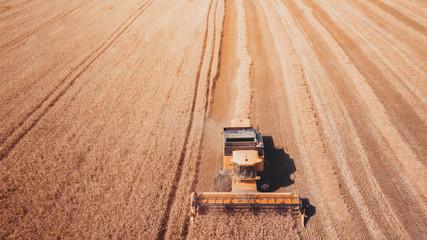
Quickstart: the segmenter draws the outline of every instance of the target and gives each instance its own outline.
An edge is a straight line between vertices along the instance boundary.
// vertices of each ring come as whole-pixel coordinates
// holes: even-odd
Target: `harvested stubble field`
[[[0,0],[0,239],[154,239],[300,239],[424,239],[427,234],[427,2],[420,0],[259,0],[124,0]],[[216,170],[221,166],[222,142],[221,130],[234,116],[248,116],[265,136],[266,154],[274,166],[275,187],[277,191],[296,192],[312,204],[306,229],[302,229],[289,215],[277,213],[208,213],[198,216],[194,225],[190,226],[188,216],[189,199],[191,191],[211,191]]]

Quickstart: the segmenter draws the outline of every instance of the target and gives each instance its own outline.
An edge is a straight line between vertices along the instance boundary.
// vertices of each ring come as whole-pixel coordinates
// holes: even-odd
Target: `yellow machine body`
[[[221,173],[226,173],[230,176],[231,188],[231,192],[204,192],[200,193],[192,192],[191,197],[190,215],[192,222],[199,208],[211,209],[215,208],[238,209],[248,209],[252,208],[270,210],[287,210],[293,214],[300,217],[302,224],[304,224],[304,212],[301,198],[295,193],[258,192],[257,181],[261,180],[261,176],[264,170],[264,145],[261,134],[252,128],[248,119],[233,119],[231,127],[224,127],[224,143],[223,164]]]
[[[224,162],[223,163],[224,169],[232,170],[234,168],[234,164],[232,160],[233,160],[233,156],[224,156],[223,158]],[[264,172],[264,156],[258,156],[258,158],[262,161],[258,163],[256,165],[256,171],[262,172],[263,170]]]

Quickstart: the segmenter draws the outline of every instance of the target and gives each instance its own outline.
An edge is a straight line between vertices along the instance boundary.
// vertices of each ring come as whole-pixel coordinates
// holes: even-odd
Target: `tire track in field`
[[[207,47],[207,41],[209,33],[209,19],[213,4],[213,0],[211,0],[209,6],[207,14],[205,31],[204,36],[201,55],[199,65],[197,71],[195,82],[195,86],[191,109],[190,114],[190,119],[186,129],[186,134],[183,146],[176,170],[172,187],[169,194],[167,204],[166,210],[161,220],[160,225],[160,229],[157,235],[157,239],[161,240],[165,238],[170,217],[173,204],[176,198],[177,192],[181,178],[184,167],[185,160],[187,156],[187,150],[192,146],[189,146],[189,139],[191,135],[191,130],[193,126],[193,122],[195,117],[195,112],[198,93],[199,83],[201,78],[202,66],[203,68]]]
[[[30,37],[35,34],[52,25],[64,17],[80,8],[89,3],[93,1],[94,0],[85,0],[73,8],[69,10],[67,10],[57,15],[53,18],[47,21],[47,22],[40,26],[27,32],[0,46],[0,53],[3,53],[4,51],[17,45]]]
[[[36,107],[33,111],[26,115],[22,121],[18,125],[18,126],[5,141],[0,147],[0,161],[7,157],[10,152],[40,120],[58,101],[74,83],[78,77],[80,77],[90,66],[94,62],[125,32],[147,8],[149,8],[155,0],[145,2],[130,16],[108,37],[106,41],[101,44],[97,49],[92,52],[78,65],[71,70],[55,87]]]
[[[329,80],[329,85],[332,91],[348,125],[349,131],[350,139],[354,139],[354,147],[358,161],[362,162],[362,168],[353,168],[356,176],[361,176],[366,175],[367,179],[365,188],[369,186],[368,190],[361,191],[368,196],[367,202],[372,198],[376,204],[374,215],[380,216],[380,219],[385,219],[380,223],[386,226],[392,234],[400,239],[404,239],[408,235],[393,209],[387,197],[377,181],[377,177],[374,172],[368,159],[368,155],[365,151],[364,146],[370,145],[370,142],[363,142],[360,136],[368,136],[367,139],[375,139],[376,135],[371,132],[366,130],[371,125],[369,121],[370,116],[363,111],[363,103],[358,103],[360,98],[357,93],[358,90],[361,96],[365,95],[372,94],[372,90],[366,90],[367,85],[362,76],[348,59],[348,57],[333,39],[331,35],[316,21],[313,16],[307,14],[306,17],[311,24],[304,25],[306,28],[307,36],[322,67]],[[378,99],[371,99],[369,106],[376,106]],[[376,148],[377,145],[372,145],[371,148]],[[367,205],[372,207],[372,202]],[[378,148],[376,152],[382,152]],[[333,81],[340,79],[344,81]],[[364,91],[359,90],[364,87]],[[354,85],[350,84],[354,81]],[[353,89],[357,89],[356,93]],[[378,109],[381,107],[374,107]]]
[[[272,14],[268,14],[267,4],[262,1],[262,6],[266,12],[267,18],[274,40],[274,44],[279,57],[284,77],[284,83],[290,110],[290,119],[295,136],[298,151],[301,156],[301,161],[303,165],[307,184],[312,197],[311,201],[316,202],[323,220],[321,223],[328,238],[338,238],[339,233],[333,223],[334,219],[346,219],[350,216],[343,198],[340,194],[339,181],[334,173],[334,169],[327,155],[318,124],[318,118],[314,110],[314,106],[311,94],[308,88],[308,80],[304,69],[300,60],[301,56],[297,51],[298,48],[294,44],[299,42],[291,26],[299,27],[297,23],[289,22],[292,20],[284,10],[286,5],[278,1],[272,2],[270,8],[277,12],[284,33],[273,29],[274,21]],[[319,181],[327,185],[329,189],[327,191],[318,184]],[[316,175],[316,170],[313,165],[323,173]],[[331,192],[333,194],[324,194],[325,191]],[[292,60],[286,60],[289,55]],[[305,144],[305,142],[310,142],[310,144]]]
[[[219,72],[221,52],[222,42],[223,36],[222,38],[223,27],[221,27],[220,40],[218,50],[218,63],[216,69],[215,74],[211,79],[212,72],[213,62],[215,54],[216,36],[217,32],[216,25],[216,18],[218,3],[221,0],[217,0],[215,5],[213,27],[213,37],[211,45],[212,53],[210,59],[207,76],[210,82],[206,89],[206,96],[204,108],[204,116],[203,129],[205,129],[204,125],[205,125],[206,116],[209,114],[209,106],[211,103],[210,101],[212,97],[214,90],[215,83],[219,76]],[[195,169],[196,175],[194,180],[192,183],[191,190],[195,192],[196,188],[199,174],[200,162],[202,155],[202,150],[203,140],[206,133],[203,131],[201,136],[201,140],[198,152],[198,155],[196,165],[196,171]],[[188,225],[186,228],[188,229]]]
[[[7,5],[6,8],[0,11],[0,15],[1,14],[5,12],[10,11],[17,7],[27,4],[29,2],[34,1],[32,0],[29,0],[22,2],[15,5],[8,7]]]
[[[341,173],[345,185],[348,190],[350,197],[357,207],[363,222],[373,238],[380,239],[384,239],[385,237],[378,224],[372,216],[367,204],[358,186],[356,185],[355,178],[348,163],[346,154],[343,150],[343,140],[340,136],[337,124],[333,118],[333,112],[323,98],[321,93],[319,93],[320,87],[319,82],[315,80],[308,81],[308,86],[312,95],[315,106],[318,111],[320,118],[326,124],[322,124],[323,130],[326,136],[326,141],[332,150],[333,159],[336,159],[337,165]],[[307,42],[306,44],[310,44],[307,38],[307,29],[308,21],[303,17],[304,11],[294,2],[290,0],[281,0],[284,5],[288,8],[300,30],[299,34],[301,40],[296,42]],[[313,70],[308,70],[311,68],[310,64],[303,52],[300,57],[303,61],[303,63],[308,71],[315,71]],[[310,49],[313,48],[309,45],[302,48]],[[302,39],[307,39],[304,41]]]
[[[352,72],[353,79],[350,80],[354,82],[355,89],[358,90],[360,97],[365,101],[370,103],[365,105],[370,109],[371,114],[377,116],[373,118],[372,122],[376,123],[379,133],[379,134],[385,130],[379,131],[386,126],[392,126],[392,123],[378,123],[378,119],[385,119],[387,122],[387,116],[382,116],[379,110],[382,109],[382,115],[386,114],[383,106],[376,97],[369,85],[366,85],[366,80],[361,74],[355,67],[352,63],[347,69],[351,69],[350,72]],[[426,212],[426,205],[421,201],[422,197],[417,193],[412,184],[406,184],[407,181],[401,180],[402,184],[405,183],[402,188],[407,189],[421,210],[420,212]],[[343,24],[357,34],[357,36],[368,44],[370,41],[363,37],[363,33],[358,31],[352,27],[350,23],[346,22],[333,7],[323,2],[326,6],[333,14],[337,15]],[[423,156],[423,153],[418,151],[415,146],[419,146],[419,143],[413,142],[409,142],[409,146],[413,147],[414,152],[420,156]],[[348,62],[348,56],[345,52],[340,51],[341,56],[339,57],[343,63]],[[389,137],[395,135],[395,130],[389,130],[385,136]],[[406,174],[399,172],[402,178],[407,178]],[[387,66],[391,68],[394,66],[390,63],[386,62]],[[376,53],[383,58],[384,58],[376,48]],[[420,100],[425,104],[425,99],[420,96]],[[403,91],[402,87],[395,86],[396,89],[400,89],[400,91]],[[329,47],[332,49],[338,49],[341,47],[337,46],[335,47]],[[358,99],[355,95],[352,99]],[[369,119],[369,116],[366,116],[366,119]],[[418,165],[417,163],[410,165]],[[335,40],[330,40],[331,43]],[[400,145],[405,147],[405,144]],[[425,116],[420,114],[419,114],[419,116]],[[402,80],[401,78],[396,80]],[[375,136],[371,137],[375,139]],[[373,48],[375,46],[370,46]],[[405,96],[408,98],[410,96]]]
[[[7,13],[0,17],[0,21],[4,20],[13,16],[20,15],[25,12],[29,11],[29,9],[36,7],[34,6],[39,7],[36,5],[43,1],[44,0],[30,0],[28,4],[27,3],[23,4],[23,7],[21,8],[16,9],[15,6],[5,10],[10,10],[11,12],[11,13],[7,15]],[[59,0],[54,0],[57,1]],[[5,15],[7,16],[4,16]]]
[[[402,58],[407,62],[407,64],[416,69],[419,73],[418,77],[419,79],[417,82],[420,84],[425,75],[421,69],[417,67],[415,62],[406,55],[400,51],[399,47],[393,44],[394,39],[390,36],[368,19],[364,19],[360,14],[355,13],[358,20],[364,23],[371,28],[370,32],[373,32],[384,39],[377,39],[372,40],[372,38],[368,39],[363,32],[358,29],[354,28],[347,20],[343,18],[343,13],[345,16],[345,13],[339,11],[332,6],[325,2],[322,2],[326,8],[336,16],[339,20],[343,24],[349,29],[353,32],[362,40],[383,60],[385,65],[389,68],[390,72],[397,77],[401,84],[397,85],[396,83],[392,82],[395,88],[401,90],[407,98],[411,100],[410,103],[421,119],[427,119],[427,117],[423,117],[425,113],[422,113],[416,109],[413,103],[418,100],[427,105],[427,100],[411,82],[408,78],[404,76],[401,70],[397,69],[394,65],[382,52],[383,48],[379,48],[370,42],[379,42],[379,40],[384,40],[390,43],[388,47],[390,47]]]
[[[367,101],[369,115],[360,117],[360,122],[354,122],[350,119],[358,119],[349,116],[360,112],[350,100],[341,102],[339,96],[337,98],[343,112],[353,135],[358,147],[358,152],[360,160],[366,164],[363,167],[364,171],[369,178],[368,183],[374,194],[372,197],[368,197],[367,202],[371,198],[377,198],[376,204],[381,203],[379,213],[390,213],[383,216],[385,221],[376,221],[383,226],[386,220],[394,235],[398,235],[400,240],[408,235],[406,231],[402,226],[399,219],[394,212],[392,207],[389,203],[381,188],[378,184],[372,171],[365,153],[359,140],[358,133],[363,132],[362,136],[372,136],[368,139],[375,139],[375,134],[364,131],[363,126],[368,126],[373,124],[367,123],[365,119],[371,119],[378,131],[383,134],[387,141],[393,142],[391,147],[393,151],[406,151],[404,150],[394,150],[397,148],[405,148],[405,144],[403,140],[399,141],[399,146],[393,146],[399,138],[398,138],[395,130],[389,129],[394,125],[388,121],[388,117],[381,103],[376,97],[364,78],[358,70],[349,59],[349,57],[345,57],[347,50],[341,44],[348,41],[338,41],[335,39],[339,32],[329,33],[325,30],[334,25],[333,21],[323,25],[318,19],[314,19],[309,13],[315,14],[316,12],[312,7],[311,11],[304,11],[307,19],[306,24],[302,24],[309,38],[311,37],[312,46],[318,49],[314,52],[318,55],[320,65],[324,65],[325,73],[329,75],[331,80],[346,77],[339,72],[348,72],[352,78],[346,81],[353,81],[358,92],[363,101]],[[335,87],[339,90],[341,96],[351,96],[346,99],[357,99],[356,95],[351,94],[353,87],[349,87],[347,91],[342,84],[335,83]],[[331,63],[322,57],[329,55],[329,52],[337,55],[337,59],[341,60],[335,60],[338,65]],[[322,50],[323,46],[320,46],[322,35],[329,48]],[[410,154],[406,156],[408,160],[414,159]],[[321,23],[314,25],[310,28],[310,23]],[[369,195],[368,189],[363,191]],[[377,213],[372,213],[375,215],[382,217]],[[391,231],[385,230],[389,235]],[[340,65],[345,68],[340,70]],[[373,211],[379,211],[375,207]],[[307,4],[308,1],[301,1]],[[354,128],[358,129],[357,134]],[[352,110],[347,113],[347,109]],[[370,146],[375,149],[376,146]],[[372,204],[366,204],[370,207]],[[316,37],[317,30],[319,33]],[[377,149],[379,153],[382,151]],[[374,177],[370,178],[371,174]]]
[[[392,15],[394,17],[402,22],[406,25],[419,32],[424,35],[427,35],[427,28],[421,24],[413,20],[405,15],[394,8],[381,1],[375,0],[369,0],[367,1],[375,5],[381,9],[388,14]]]
[[[298,163],[300,159],[297,149],[297,142],[291,115],[305,117],[290,109],[289,96],[286,92],[285,83],[286,79],[290,79],[294,82],[300,82],[301,78],[285,75],[287,71],[282,69],[284,63],[292,62],[296,64],[298,58],[290,54],[283,48],[283,44],[290,43],[283,37],[286,33],[283,29],[275,8],[264,9],[265,5],[271,5],[260,0],[245,1],[248,25],[248,43],[249,53],[253,61],[253,66],[251,76],[252,85],[254,89],[253,93],[251,121],[262,129],[263,135],[268,136],[265,152],[265,156],[270,158],[273,163],[271,175],[275,182],[276,192],[297,192],[301,198],[309,198],[312,204],[316,202],[309,194],[307,179],[298,177],[303,175]],[[270,234],[275,235],[281,232],[286,233],[276,239],[306,239],[306,232],[316,232],[319,239],[325,238],[323,227],[318,221],[310,221],[308,228],[302,228],[295,218],[283,211],[278,211],[282,216],[278,219],[281,223],[275,231],[268,233],[264,232],[263,238],[269,238]],[[261,217],[260,222],[267,224],[273,215],[267,214]],[[304,95],[295,90],[290,90],[302,100],[309,94]],[[314,112],[307,111],[310,119],[316,119]],[[313,107],[310,102],[306,109]],[[322,153],[318,152],[318,158],[321,158]],[[311,139],[316,146],[315,139]],[[315,133],[315,129],[310,129]],[[288,224],[292,224],[291,228]]]
[[[362,54],[363,52],[354,40],[338,26],[322,8],[311,0],[302,0],[306,6],[310,8],[314,16],[319,22],[334,38],[349,57],[356,67],[362,74],[370,86],[373,97],[365,95],[365,99],[376,106],[368,105],[375,109],[368,108],[373,117],[372,120],[377,128],[387,140],[396,157],[400,162],[407,174],[411,179],[422,195],[427,196],[427,191],[423,188],[427,172],[423,169],[422,164],[407,142],[404,138],[407,134],[413,135],[419,143],[425,142],[426,136],[418,136],[414,134],[423,132],[425,126],[423,122],[406,101],[398,90],[390,86],[389,81],[383,74],[379,68],[366,56]],[[408,133],[402,133],[398,130],[403,127],[408,128]],[[390,115],[398,119],[396,120],[391,119]],[[382,101],[376,100],[377,96]],[[378,83],[376,79],[381,80]]]
[[[416,8],[413,4],[411,7],[411,2],[409,1],[405,1],[404,3],[387,0],[385,0],[384,3],[395,9],[398,9],[404,14],[415,21],[423,25],[427,25],[425,20],[427,20],[426,16],[425,11],[423,13],[423,9],[426,9],[421,6],[416,6]]]
[[[216,4],[214,10],[215,8],[213,15],[214,15],[213,26],[213,37],[211,45],[212,51],[207,75],[209,82],[209,84],[206,90],[206,94],[205,109],[204,115],[206,116],[208,112],[211,99],[212,99],[213,91],[217,79],[218,79],[219,75],[220,59],[221,55],[222,37],[222,31],[223,27],[221,27],[220,40],[218,50],[219,54],[218,55],[218,63],[216,67],[215,75],[211,78],[212,67],[215,54],[216,39],[217,29],[216,23],[216,19],[218,4],[219,0],[217,0]]]
[[[383,11],[382,9],[375,5],[370,6],[364,1],[359,0],[355,1],[347,1],[347,3],[342,3],[347,5],[351,4],[352,7],[357,8],[370,23],[371,27],[379,29],[388,35],[390,39],[391,45],[399,46],[398,50],[404,52],[409,59],[413,59],[417,57],[421,58],[427,54],[426,48],[424,48],[423,44],[412,44],[414,37],[419,38],[421,34],[410,27],[404,28],[406,25],[397,19],[391,18],[388,13]],[[425,73],[427,68],[423,65],[417,66]]]
[[[225,14],[225,5],[224,8],[224,14],[223,16],[221,30],[219,34],[220,38],[218,46],[218,61],[216,66],[213,65],[216,50],[217,32],[217,23],[216,25],[217,18],[217,14],[218,4],[220,0],[217,0],[215,6],[213,16],[213,35],[211,45],[212,50],[208,68],[207,77],[209,82],[206,89],[206,97],[205,101],[203,119],[202,130],[199,147],[198,147],[194,173],[195,173],[194,178],[191,183],[190,192],[196,191],[196,187],[198,182],[203,149],[204,139],[206,135],[205,129],[206,119],[209,113],[209,107],[213,98],[213,88],[215,85],[215,83],[219,76],[220,63],[222,42],[223,40],[223,29]],[[182,236],[186,239],[189,233],[189,221],[185,221],[183,228],[183,232]],[[211,70],[215,66],[216,70]],[[212,72],[214,72],[213,78],[212,76]]]

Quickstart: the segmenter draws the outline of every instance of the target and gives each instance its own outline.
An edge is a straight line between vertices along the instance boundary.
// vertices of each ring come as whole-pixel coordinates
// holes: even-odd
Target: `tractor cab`
[[[234,177],[239,180],[258,180],[259,178],[257,175],[256,169],[256,165],[260,163],[262,163],[262,159],[258,156],[258,151],[252,150],[237,150],[232,152],[232,157],[231,161],[234,165],[233,173],[234,171]]]
[[[261,179],[257,174],[256,167],[258,164],[262,164],[263,160],[258,156],[258,151],[254,150],[237,150],[232,152],[232,157],[231,161],[234,165],[233,172],[233,176],[232,187],[233,191],[257,191],[257,186],[256,181]]]

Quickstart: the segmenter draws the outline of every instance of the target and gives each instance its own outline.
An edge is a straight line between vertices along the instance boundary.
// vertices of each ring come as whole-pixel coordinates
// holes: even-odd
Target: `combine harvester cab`
[[[233,119],[231,127],[224,127],[224,143],[223,166],[215,178],[214,187],[216,192],[203,192],[199,193],[193,192],[191,195],[190,218],[192,223],[200,210],[212,211],[213,210],[230,210],[235,209],[261,211],[288,211],[293,215],[299,217],[304,227],[304,212],[302,201],[298,194],[292,193],[284,193],[268,192],[269,184],[268,177],[264,176],[265,161],[264,160],[264,145],[262,137],[260,133],[251,127],[249,119]]]

